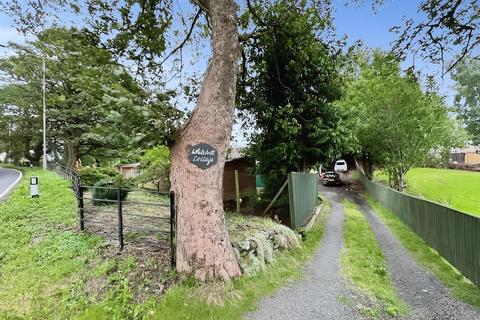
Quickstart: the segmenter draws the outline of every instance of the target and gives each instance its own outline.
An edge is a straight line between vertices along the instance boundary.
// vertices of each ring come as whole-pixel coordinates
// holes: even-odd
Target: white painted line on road
[[[3,169],[15,171],[19,173],[19,177],[1,194],[0,195],[0,199],[2,198],[11,191],[12,188],[19,182],[23,175],[24,174],[20,171],[15,169],[7,169],[5,168]]]

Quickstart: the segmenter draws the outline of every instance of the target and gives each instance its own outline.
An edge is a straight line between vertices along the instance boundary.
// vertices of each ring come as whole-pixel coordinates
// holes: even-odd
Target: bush
[[[170,152],[167,146],[160,145],[153,148],[147,150],[140,160],[141,168],[141,173],[138,178],[139,182],[144,183],[160,180],[162,185],[167,186],[167,190],[170,185],[169,177],[170,167],[170,163],[169,158]]]
[[[99,181],[94,184],[93,194],[93,198],[96,199],[117,200],[118,194],[118,187],[127,188],[131,187],[130,180],[126,179],[119,175],[116,179],[107,178]],[[129,190],[127,189],[122,189],[120,196],[121,200],[125,200],[127,198]],[[97,205],[102,204],[106,204],[109,202],[99,201],[95,201],[94,199],[93,203]]]
[[[98,182],[102,180],[115,179],[119,179],[117,178],[121,176],[119,172],[113,168],[105,167],[95,168],[97,167],[83,167],[77,171],[78,174],[81,180],[82,185],[93,186]]]
[[[114,179],[120,176],[121,176],[120,172],[116,169],[112,167],[98,167],[97,170],[103,174],[109,177]]]

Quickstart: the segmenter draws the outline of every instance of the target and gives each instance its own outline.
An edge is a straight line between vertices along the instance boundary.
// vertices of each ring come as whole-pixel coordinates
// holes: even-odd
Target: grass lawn
[[[162,265],[158,257],[149,252],[130,251],[127,246],[121,254],[117,254],[117,248],[108,246],[102,238],[77,231],[77,214],[75,197],[69,183],[51,172],[25,168],[23,180],[5,201],[0,201],[0,319],[183,319],[241,319],[244,313],[254,309],[262,297],[272,293],[290,280],[300,278],[303,273],[303,266],[313,253],[323,234],[324,221],[329,212],[328,202],[324,206],[319,221],[308,233],[299,250],[279,252],[274,263],[256,275],[235,280],[228,284],[218,283],[202,285],[190,279],[178,283],[176,274],[170,270],[169,265]],[[29,195],[29,177],[38,175],[40,183],[40,198],[32,199]]]
[[[366,199],[375,211],[383,220],[394,233],[404,246],[414,257],[417,261],[427,269],[434,273],[446,287],[450,289],[455,297],[480,309],[480,289],[467,279],[456,269],[443,258],[433,249],[407,226],[400,221],[392,212],[382,206],[369,195],[365,195]]]
[[[385,314],[392,316],[406,314],[407,308],[398,296],[387,272],[383,255],[377,243],[375,236],[363,214],[360,212],[355,204],[348,200],[344,200],[343,203],[345,211],[344,246],[341,256],[341,269],[343,274],[354,283],[353,284],[375,301],[375,306],[365,308],[362,311],[366,316],[381,317]]]
[[[410,169],[406,176],[407,184],[407,193],[425,198],[430,200],[476,216],[480,216],[480,173],[448,169],[420,168]],[[385,174],[379,172],[375,174],[377,180],[386,181],[387,178]]]

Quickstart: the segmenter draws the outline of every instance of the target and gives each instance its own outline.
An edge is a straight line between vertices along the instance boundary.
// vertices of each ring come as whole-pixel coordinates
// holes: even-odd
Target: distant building
[[[228,154],[225,164],[223,180],[223,201],[230,201],[234,200],[236,196],[235,181],[235,170],[238,170],[239,189],[241,199],[242,198],[251,196],[256,194],[256,178],[254,173],[255,167],[255,161],[243,155],[241,151],[233,149]]]
[[[128,178],[135,177],[139,175],[139,173],[140,163],[133,163],[129,164],[123,164],[117,165],[117,167],[119,171],[122,175],[123,177]]]
[[[449,162],[453,163],[472,164],[480,164],[480,146],[474,145],[472,144],[468,144],[467,147],[463,148],[452,148],[449,157]]]

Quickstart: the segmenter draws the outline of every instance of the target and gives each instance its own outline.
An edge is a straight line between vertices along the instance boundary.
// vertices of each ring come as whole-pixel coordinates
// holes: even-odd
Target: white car
[[[338,160],[337,160],[334,166],[334,171],[337,172],[347,172],[348,170],[346,161],[342,159]]]

